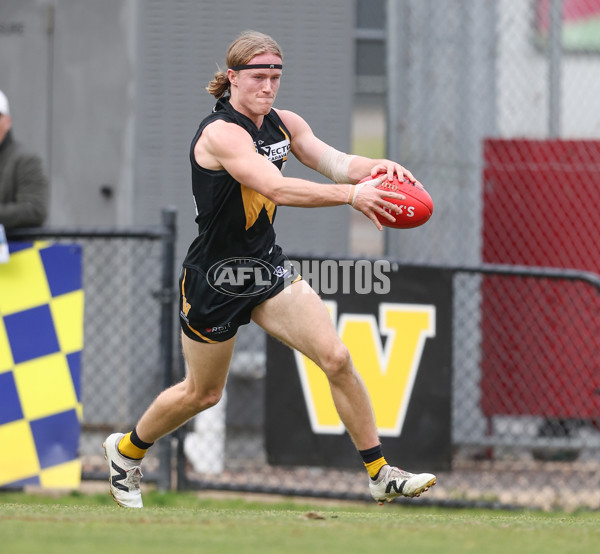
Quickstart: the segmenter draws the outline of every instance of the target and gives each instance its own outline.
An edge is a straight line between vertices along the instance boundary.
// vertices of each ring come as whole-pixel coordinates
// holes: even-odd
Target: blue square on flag
[[[24,418],[14,378],[12,371],[8,371],[0,374],[0,425]]]
[[[30,242],[10,241],[8,243],[9,249],[9,253],[12,254],[19,252],[19,251],[27,249],[32,247],[34,243]]]
[[[58,341],[49,305],[45,304],[31,309],[4,316],[4,324],[13,356],[14,363],[16,364],[61,351]]]
[[[40,465],[42,469],[77,459],[78,444],[80,429],[80,425],[75,409],[31,421],[30,425],[34,439]]]
[[[48,284],[53,297],[80,289],[82,288],[82,266],[81,245],[53,245],[47,248],[43,248],[38,251],[45,269]]]

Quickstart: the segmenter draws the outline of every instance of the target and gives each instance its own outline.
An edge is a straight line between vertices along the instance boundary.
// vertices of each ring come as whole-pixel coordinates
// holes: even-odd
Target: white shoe
[[[377,480],[370,480],[369,486],[371,494],[375,500],[381,504],[385,501],[390,502],[399,496],[416,497],[427,490],[436,483],[436,476],[429,473],[413,474],[402,470],[396,467],[385,465],[380,471]]]
[[[108,462],[109,468],[109,476],[110,492],[114,499],[120,506],[130,508],[142,508],[143,506],[140,488],[140,481],[143,476],[140,467],[141,461],[133,460],[125,457],[119,453],[117,446],[119,442],[124,435],[120,433],[115,433],[108,436],[102,446],[105,451],[105,458]]]

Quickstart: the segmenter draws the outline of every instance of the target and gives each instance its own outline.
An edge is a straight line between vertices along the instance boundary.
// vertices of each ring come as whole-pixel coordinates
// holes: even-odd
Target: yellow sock
[[[376,477],[382,467],[388,463],[383,456],[376,460],[368,463],[364,464],[370,477],[373,479]]]
[[[118,445],[118,450],[122,455],[132,459],[142,459],[145,455],[147,451],[147,448],[141,448],[137,446],[131,442],[131,432],[123,436]]]

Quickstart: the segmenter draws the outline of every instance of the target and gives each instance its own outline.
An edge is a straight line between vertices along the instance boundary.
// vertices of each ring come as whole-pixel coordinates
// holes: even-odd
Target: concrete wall
[[[52,62],[52,9],[47,3],[36,0],[3,0],[0,4],[0,88],[9,98],[15,138],[27,144],[31,150],[42,156],[48,167],[49,161],[49,129],[51,97],[48,93]]]
[[[48,0],[5,0],[0,6],[0,85],[13,100],[15,130],[20,138],[43,156],[51,178],[51,226],[126,226],[158,223],[161,207],[174,204],[180,211],[180,258],[195,233],[188,150],[199,121],[211,110],[215,100],[204,89],[219,64],[223,66],[227,46],[241,31],[252,28],[271,34],[284,49],[285,70],[276,106],[297,111],[311,123],[316,134],[342,151],[350,149],[353,66],[354,3],[341,0],[297,2],[293,0],[241,0],[165,2],[161,0]],[[289,249],[319,253],[348,251],[349,209],[310,210],[280,209],[276,226],[281,243]],[[293,162],[288,164],[287,175],[323,180],[321,176]]]
[[[134,112],[137,74],[135,45],[132,39],[135,29],[135,0],[99,2],[72,0],[58,0],[55,8],[54,53],[52,89],[52,143],[51,147],[52,181],[51,223],[57,225],[110,226],[131,224],[135,208],[132,197],[132,179]]]
[[[333,0],[324,4],[317,1],[276,0],[249,2],[233,0],[167,3],[156,0],[140,2],[138,45],[139,72],[136,111],[136,161],[135,172],[136,222],[140,223],[162,205],[173,203],[179,206],[182,242],[186,246],[195,234],[188,154],[190,142],[201,119],[211,110],[216,100],[204,90],[218,66],[224,67],[227,47],[240,32],[250,28],[271,34],[279,43],[284,52],[284,68],[281,86],[275,106],[296,111],[312,124],[314,132],[343,151],[349,149],[351,122],[353,59],[353,12],[345,0]],[[348,247],[349,210],[308,210],[284,208],[278,210],[276,229],[280,243],[288,249],[345,252]],[[293,160],[286,168],[287,175],[323,180],[320,175],[308,170]]]

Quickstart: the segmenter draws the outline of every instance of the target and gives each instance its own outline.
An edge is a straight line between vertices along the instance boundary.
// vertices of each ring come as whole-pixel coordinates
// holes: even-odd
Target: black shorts
[[[235,336],[239,327],[250,322],[253,308],[279,293],[284,287],[301,278],[297,271],[284,254],[279,246],[274,246],[267,260],[247,257],[230,258],[217,263],[206,271],[184,263],[179,280],[180,299],[179,304],[179,318],[183,332],[191,339],[205,343],[223,342]]]

